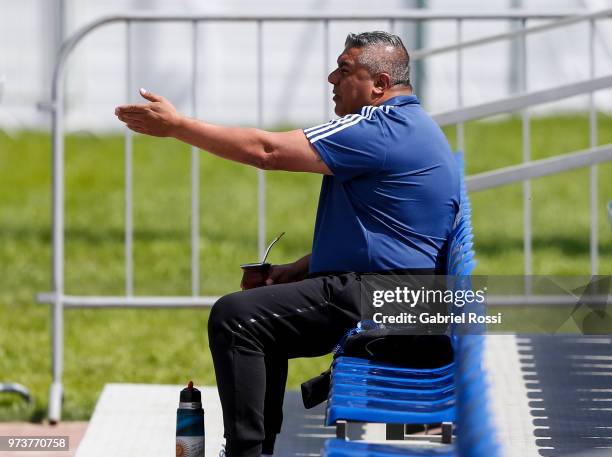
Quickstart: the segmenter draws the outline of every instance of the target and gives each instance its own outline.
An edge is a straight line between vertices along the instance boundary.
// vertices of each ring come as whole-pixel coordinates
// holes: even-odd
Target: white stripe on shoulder
[[[361,110],[361,114],[356,114],[348,115],[330,122],[306,129],[304,129],[306,136],[309,140],[312,143],[329,136],[346,128],[356,124],[362,120],[370,120],[377,109],[389,114],[389,110],[395,107],[391,105],[375,106],[370,105],[362,108]]]
[[[318,134],[327,130],[333,129],[346,123],[352,121],[356,118],[364,117],[359,114],[351,114],[335,120],[328,123],[304,130],[306,137],[310,139],[314,135]]]
[[[318,125],[304,129],[304,132],[307,133],[317,130],[335,125],[342,122],[342,120],[349,116],[354,116],[357,114],[352,114],[350,115],[349,115],[331,120],[323,124]]]
[[[367,115],[352,115],[351,119],[349,119],[351,116],[346,116],[342,118],[345,122],[339,125],[330,126],[323,128],[316,132],[314,131],[310,132],[306,135],[310,142],[313,143],[345,129],[346,128],[356,124],[361,121],[370,119],[375,111],[381,107],[367,106],[361,109]]]
[[[327,137],[338,132],[358,123],[360,121],[367,118],[361,116],[360,117],[356,119],[349,123],[340,126],[333,130],[328,131],[309,139],[311,143],[314,143],[319,140]]]
[[[322,128],[330,125],[337,121],[338,120],[331,120],[326,123],[311,127],[303,129],[304,132],[306,133],[312,131],[316,129]]]

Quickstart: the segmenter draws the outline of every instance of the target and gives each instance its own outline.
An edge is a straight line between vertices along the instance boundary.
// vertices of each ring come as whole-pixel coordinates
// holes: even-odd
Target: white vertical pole
[[[598,274],[598,217],[597,213],[598,199],[598,167],[594,165],[590,167],[590,251],[591,275],[594,276]],[[589,95],[589,123],[590,131],[589,140],[591,148],[595,148],[598,144],[597,125],[597,115],[595,101],[593,91]],[[596,30],[594,18],[589,21],[589,76],[591,79],[595,77],[595,37]]]
[[[262,170],[258,170],[258,255],[260,259],[263,258],[265,247],[266,225],[265,217],[266,211],[266,191],[265,172]],[[263,124],[263,39],[262,20],[257,20],[257,125],[260,129]]]
[[[200,224],[199,195],[199,149],[193,145],[191,148],[191,255],[192,296],[198,296],[200,292],[199,288],[200,280],[199,256],[200,252],[199,237]],[[198,68],[198,21],[192,21],[192,55],[191,96],[191,110],[193,118],[197,118],[198,113],[197,106],[198,97],[197,90]]]
[[[524,221],[524,276],[532,276],[532,225],[531,184],[528,179],[523,182],[523,199]],[[522,112],[522,140],[523,162],[529,162],[531,154],[530,149],[530,118],[528,110],[524,109]],[[520,39],[521,47],[521,61],[520,65],[521,71],[521,89],[524,94],[528,91],[528,73],[527,38],[526,34],[522,34]],[[526,19],[522,19],[522,28],[526,28]],[[527,287],[529,293],[531,288],[530,283],[528,278]]]
[[[457,85],[456,89],[457,95],[457,105],[459,109],[463,106],[463,72],[462,53],[462,49],[458,47],[456,56],[457,60]],[[464,151],[464,123],[458,123],[456,127],[456,133],[457,139],[456,138],[457,150]],[[461,44],[462,40],[462,31],[463,21],[460,19],[457,20],[457,34],[456,38],[457,44]]]
[[[125,200],[124,204],[125,216],[125,287],[127,296],[133,296],[133,176],[132,157],[133,153],[132,148],[132,132],[125,126],[124,144],[125,158]],[[126,21],[126,102],[130,103],[132,99],[132,64],[131,53],[132,42],[131,38],[132,26],[131,21]]]
[[[64,93],[63,68],[61,66],[54,81],[52,97],[53,106],[52,119],[53,151],[52,163],[53,171],[53,195],[52,200],[53,222],[53,233],[52,282],[55,295],[52,313],[52,383],[50,387],[49,396],[48,414],[50,423],[55,424],[61,419],[63,388],[62,382],[63,364],[63,338],[64,334],[63,317],[64,271],[64,149],[63,125],[64,105]]]

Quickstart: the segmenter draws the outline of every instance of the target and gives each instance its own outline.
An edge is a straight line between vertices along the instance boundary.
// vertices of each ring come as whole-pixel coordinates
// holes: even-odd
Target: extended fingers
[[[143,88],[142,87],[139,91],[142,97],[150,101],[155,102],[159,102],[166,101],[166,100],[163,96],[155,94]]]
[[[136,122],[140,122],[144,120],[146,116],[146,113],[125,113],[127,114],[119,113],[121,114],[117,114],[117,116],[121,121],[126,122],[130,122],[134,121]]]
[[[144,118],[139,116],[129,115],[118,115],[117,117],[131,130],[136,131],[140,133],[144,133],[143,129],[147,126]]]
[[[148,132],[143,124],[137,123],[127,123],[126,126],[131,130],[135,132],[144,134],[148,134]]]
[[[125,121],[126,125],[130,126],[145,127],[146,124],[144,122],[137,120],[127,120],[129,121]]]
[[[132,105],[122,105],[115,108],[115,114],[117,115],[131,113],[144,113],[149,110],[148,109],[148,105],[141,104],[139,105],[134,104]]]

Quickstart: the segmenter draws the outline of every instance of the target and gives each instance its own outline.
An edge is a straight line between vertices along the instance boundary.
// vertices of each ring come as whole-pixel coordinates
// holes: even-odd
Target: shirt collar
[[[400,106],[412,104],[420,104],[420,103],[416,95],[401,95],[390,98],[380,105],[385,105]]]

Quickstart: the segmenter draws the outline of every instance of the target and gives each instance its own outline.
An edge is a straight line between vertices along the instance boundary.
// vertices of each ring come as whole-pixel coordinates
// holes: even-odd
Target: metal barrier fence
[[[134,23],[151,22],[180,22],[192,25],[192,52],[191,99],[192,115],[196,116],[198,53],[198,24],[214,22],[255,22],[257,29],[257,112],[258,126],[262,125],[263,59],[262,37],[263,23],[283,21],[315,21],[323,23],[323,65],[327,65],[329,53],[329,24],[333,21],[351,21],[360,20],[387,21],[389,30],[394,31],[400,21],[453,20],[457,22],[457,45],[414,52],[413,60],[423,59],[428,56],[450,51],[457,51],[458,75],[457,95],[459,106],[463,105],[461,51],[465,48],[497,40],[519,37],[523,42],[522,71],[526,76],[525,36],[536,31],[588,20],[591,25],[591,75],[594,76],[593,39],[596,19],[611,17],[611,10],[573,17],[579,10],[546,11],[527,11],[513,10],[494,13],[472,12],[462,13],[420,10],[385,10],[372,13],[327,13],[235,14],[163,15],[149,14],[131,14],[105,17],[81,28],[62,45],[53,78],[51,103],[47,107],[52,114],[53,184],[53,236],[52,293],[39,294],[39,302],[53,304],[53,380],[50,391],[49,406],[49,420],[57,423],[61,415],[63,356],[63,310],[65,306],[107,307],[111,306],[124,307],[210,306],[217,298],[201,296],[199,288],[199,161],[197,148],[192,148],[191,179],[191,254],[192,296],[166,297],[134,296],[133,280],[132,155],[132,133],[125,129],[125,296],[73,296],[64,292],[64,78],[68,59],[77,45],[93,31],[105,25],[116,23],[126,23],[126,74],[127,88],[126,99],[130,100],[132,55],[131,30]],[[479,40],[462,41],[462,23],[466,20],[500,20],[521,21],[524,29]],[[517,109],[508,99],[499,106],[488,104],[441,114],[437,118],[442,124],[457,123],[459,148],[463,143],[463,123],[468,120]],[[260,256],[264,248],[265,226],[265,173],[258,171],[258,247]],[[530,189],[526,180],[525,187],[525,274],[531,273],[531,209],[528,203]],[[526,94],[523,99],[523,154],[525,163],[529,161],[529,119],[526,108],[534,104]],[[612,87],[612,81],[605,79],[586,82],[584,87],[573,87],[586,93],[606,87]],[[591,97],[591,153],[596,153],[595,108]],[[596,198],[596,168],[591,169],[591,186],[592,222]],[[557,19],[561,21],[526,29],[527,20]],[[591,223],[591,256],[596,259],[597,232]],[[561,98],[551,94],[548,100]],[[591,269],[597,271],[595,259]],[[527,173],[518,179],[528,179]],[[523,90],[527,89],[525,76]],[[325,106],[325,116],[329,109]]]
[[[594,51],[595,44],[596,20],[612,17],[612,8],[595,12],[562,19],[552,23],[526,28],[527,18],[521,19],[522,28],[515,31],[467,41],[461,41],[461,26],[458,27],[457,44],[415,52],[413,57],[420,58],[451,51],[457,51],[458,80],[457,85],[458,107],[463,106],[462,81],[461,50],[468,48],[514,38],[520,38],[520,83],[521,92],[527,94],[528,90],[527,65],[527,52],[526,39],[528,35],[568,26],[588,21],[589,27],[589,52],[588,56],[589,78],[594,80],[596,72]],[[591,220],[590,241],[591,275],[598,275],[598,261],[597,194],[597,167],[593,164],[590,169],[590,200]],[[523,179],[524,244],[524,274],[528,276],[533,274],[532,263],[532,224],[531,187],[529,179]],[[567,96],[589,93],[589,141],[591,149],[595,149],[598,143],[597,134],[597,117],[594,99],[594,90],[610,87],[607,83],[599,87],[585,82],[584,87]],[[521,115],[522,119],[522,144],[523,162],[529,162],[531,158],[530,135],[530,117],[527,108],[532,105],[523,102]],[[457,113],[457,149],[462,150],[464,138],[463,123],[471,118],[461,119],[461,114]],[[505,110],[499,112],[509,112],[516,109],[510,100],[500,101],[500,105],[508,104]],[[548,101],[558,100],[563,98],[559,92],[558,97],[551,96],[546,100],[538,100],[534,105]]]

